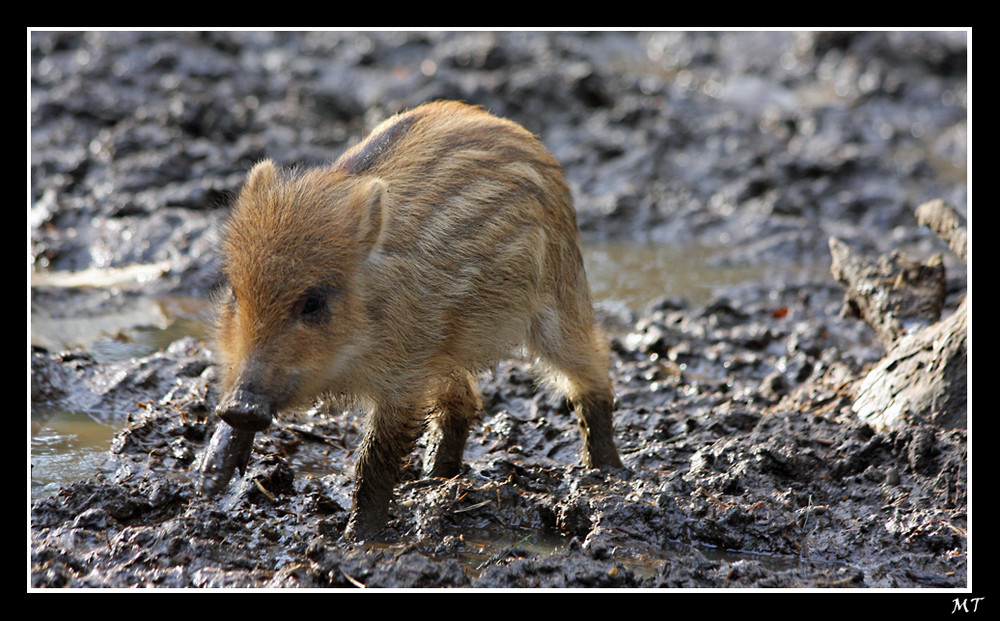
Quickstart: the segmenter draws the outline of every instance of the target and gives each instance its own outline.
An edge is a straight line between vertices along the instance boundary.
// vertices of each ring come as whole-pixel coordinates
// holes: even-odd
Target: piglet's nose
[[[226,394],[216,408],[216,414],[234,428],[247,431],[262,431],[270,425],[272,419],[272,415],[266,400],[259,395],[243,386],[238,386]]]

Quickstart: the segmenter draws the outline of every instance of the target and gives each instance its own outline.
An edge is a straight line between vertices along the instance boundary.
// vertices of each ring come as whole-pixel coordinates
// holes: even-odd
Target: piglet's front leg
[[[393,497],[393,491],[399,477],[403,460],[411,451],[422,427],[420,421],[412,408],[376,407],[369,415],[369,423],[366,433],[358,450],[355,468],[355,483],[352,512],[343,537],[349,540],[369,540],[379,536],[387,524],[389,507]]]

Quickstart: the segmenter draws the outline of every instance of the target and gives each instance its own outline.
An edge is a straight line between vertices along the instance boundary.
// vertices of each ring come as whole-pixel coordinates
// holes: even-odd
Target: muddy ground
[[[612,343],[617,439],[626,469],[606,474],[577,466],[578,434],[566,404],[534,388],[527,361],[511,359],[482,379],[486,410],[469,443],[462,475],[449,480],[423,478],[418,450],[399,485],[385,541],[351,544],[339,540],[350,509],[352,454],[360,435],[359,413],[330,403],[284,417],[257,439],[249,469],[219,497],[205,500],[194,489],[194,463],[215,427],[216,375],[210,341],[187,336],[153,354],[107,363],[90,347],[59,348],[33,341],[30,353],[32,423],[44,424],[44,408],[78,409],[122,426],[98,472],[30,503],[29,587],[456,587],[703,588],[738,587],[969,588],[968,432],[924,426],[879,432],[857,421],[851,411],[853,385],[883,353],[867,325],[840,315],[843,293],[829,278],[794,278],[795,268],[829,264],[827,239],[832,234],[873,255],[900,248],[918,257],[946,251],[933,234],[914,225],[913,208],[940,197],[966,212],[967,43],[965,33],[214,33],[31,33],[31,46],[31,201],[29,228],[34,274],[151,264],[158,276],[122,286],[71,289],[38,282],[31,289],[31,321],[100,316],[134,307],[138,300],[209,296],[219,274],[213,244],[227,199],[252,163],[265,156],[293,165],[328,162],[384,116],[433,98],[464,99],[515,119],[537,133],[563,163],[575,194],[583,237],[721,246],[720,262],[777,265],[773,278],[724,290],[696,305],[665,290],[642,310],[602,305],[599,315]],[[966,268],[947,255],[950,309],[966,291]]]

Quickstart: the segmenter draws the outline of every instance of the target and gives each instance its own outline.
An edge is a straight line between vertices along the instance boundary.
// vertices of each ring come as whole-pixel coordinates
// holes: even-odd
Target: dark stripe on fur
[[[361,174],[369,170],[376,165],[409,130],[420,118],[420,114],[409,114],[404,116],[378,134],[371,137],[347,151],[336,161],[335,165],[341,167],[350,174]]]

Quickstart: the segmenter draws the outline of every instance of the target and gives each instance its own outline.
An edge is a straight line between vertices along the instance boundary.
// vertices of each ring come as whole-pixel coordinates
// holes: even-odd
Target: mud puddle
[[[120,425],[109,425],[98,422],[83,412],[40,408],[37,413],[33,407],[31,420],[30,459],[31,498],[36,499],[56,492],[61,485],[93,476],[104,462],[114,434],[120,429]]]
[[[829,279],[828,265],[799,265],[789,262],[733,264],[730,260],[730,248],[688,244],[668,244],[646,241],[612,239],[586,242],[582,248],[592,294],[598,303],[610,307],[620,306],[632,312],[641,312],[654,300],[665,292],[692,305],[705,304],[720,289],[773,276],[783,280],[818,280]]]

